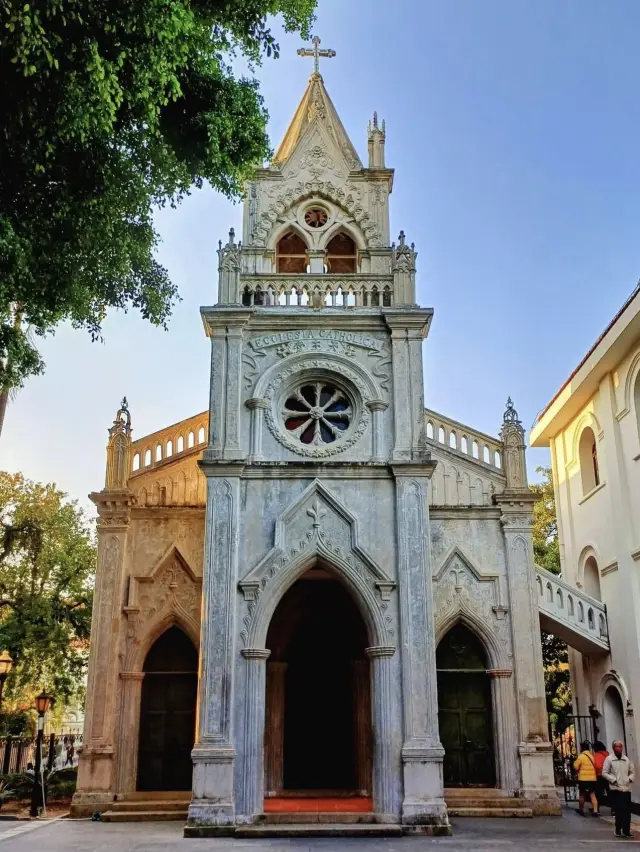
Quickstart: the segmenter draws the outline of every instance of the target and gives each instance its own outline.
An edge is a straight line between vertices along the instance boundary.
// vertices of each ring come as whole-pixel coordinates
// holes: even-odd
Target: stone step
[[[464,807],[456,805],[448,808],[448,813],[450,818],[463,818],[467,817],[482,818],[533,818],[533,809],[529,807],[511,808],[513,807]]]
[[[309,822],[296,824],[265,824],[245,826],[237,826],[234,836],[242,838],[297,837],[339,837],[352,836],[375,837],[402,837],[402,827],[397,824],[322,824]]]
[[[464,798],[461,797],[452,799],[445,797],[445,801],[447,805],[448,809],[461,807],[484,808],[511,808],[518,809],[531,807],[530,801],[526,799],[517,797],[501,798],[478,798],[471,795]]]
[[[119,795],[118,800],[123,802],[136,801],[155,801],[159,800],[164,801],[176,801],[180,800],[189,803],[192,797],[192,790],[179,790],[177,791],[163,790],[161,791],[137,791],[121,794]]]
[[[372,813],[360,812],[274,812],[265,814],[260,819],[260,825],[307,824],[323,823],[328,824],[375,824],[377,819],[376,815]]]
[[[135,822],[158,821],[179,821],[186,822],[188,813],[186,808],[180,811],[176,810],[140,810],[106,811],[101,814],[101,821],[106,822]]]
[[[493,787],[456,787],[452,788],[445,788],[444,793],[445,800],[461,798],[487,799],[504,798],[511,798],[508,791]]]
[[[172,800],[159,799],[155,800],[119,800],[110,804],[109,810],[112,812],[130,812],[137,811],[143,812],[150,811],[175,811],[186,812],[189,802],[186,800]]]

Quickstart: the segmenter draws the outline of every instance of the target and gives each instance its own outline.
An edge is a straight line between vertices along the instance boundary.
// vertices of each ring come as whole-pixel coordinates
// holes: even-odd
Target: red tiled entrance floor
[[[302,798],[296,797],[276,797],[264,799],[264,813],[293,813],[316,812],[324,813],[333,812],[338,813],[371,812],[373,807],[372,799],[365,797],[322,797],[314,798],[306,797]]]

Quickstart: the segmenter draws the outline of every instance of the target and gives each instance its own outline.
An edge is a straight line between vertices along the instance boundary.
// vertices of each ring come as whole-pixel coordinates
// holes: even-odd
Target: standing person
[[[602,773],[604,763],[609,754],[604,743],[600,741],[596,741],[593,746],[595,767],[596,771],[596,796],[600,807],[607,798],[608,790],[608,782],[603,777]]]
[[[584,806],[585,804],[585,796],[589,796],[592,808],[592,816],[599,817],[598,806],[598,801],[596,797],[596,786],[597,776],[596,771],[595,758],[591,749],[591,745],[587,740],[581,743],[581,753],[574,762],[574,769],[578,772],[579,804],[578,812],[581,816],[585,816]]]
[[[635,772],[634,765],[624,753],[623,743],[615,740],[612,744],[614,755],[606,758],[603,768],[603,777],[609,782],[615,816],[615,836],[631,838],[631,787],[635,778]]]

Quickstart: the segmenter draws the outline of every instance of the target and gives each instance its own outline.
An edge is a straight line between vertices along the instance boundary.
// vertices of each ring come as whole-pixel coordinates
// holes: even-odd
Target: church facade
[[[368,159],[365,167],[343,127],[317,68],[270,167],[260,170],[247,188],[242,239],[220,244],[218,303],[201,311],[212,354],[209,411],[133,442],[128,407],[123,404],[109,433],[106,487],[92,496],[98,510],[99,551],[84,740],[73,813],[110,812],[149,795],[185,800],[188,834],[234,833],[268,819],[270,802],[333,796],[369,813],[369,821],[413,831],[448,832],[448,807],[466,790],[486,787],[505,803],[547,814],[557,810],[546,714],[531,530],[532,493],[527,489],[524,431],[510,402],[497,439],[424,408],[422,349],[434,312],[415,303],[416,250],[404,238],[391,242],[388,205],[395,173],[385,165],[385,127],[375,116],[368,129]]]

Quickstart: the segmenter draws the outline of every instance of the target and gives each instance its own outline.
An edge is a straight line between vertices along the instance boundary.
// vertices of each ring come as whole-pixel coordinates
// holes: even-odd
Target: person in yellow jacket
[[[591,745],[587,740],[581,743],[581,752],[574,762],[574,768],[578,774],[579,802],[578,814],[585,816],[584,806],[586,796],[589,796],[592,808],[592,816],[599,817],[598,806],[598,802],[596,794],[597,780],[596,763],[594,755],[591,749]]]

